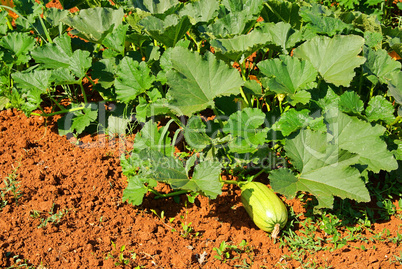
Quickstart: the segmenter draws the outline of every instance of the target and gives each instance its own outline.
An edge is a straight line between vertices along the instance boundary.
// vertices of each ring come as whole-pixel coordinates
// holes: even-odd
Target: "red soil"
[[[170,199],[156,200],[147,195],[142,206],[136,207],[122,202],[122,192],[126,185],[126,179],[122,174],[119,164],[119,154],[130,147],[130,139],[109,141],[98,136],[81,139],[86,143],[77,146],[57,134],[55,119],[49,119],[47,123],[40,117],[28,118],[18,111],[0,111],[0,177],[1,181],[16,169],[22,197],[16,203],[11,195],[6,195],[7,204],[0,212],[0,267],[4,268],[16,264],[17,257],[28,264],[45,268],[134,268],[139,265],[143,268],[230,268],[247,263],[250,268],[301,268],[305,264],[336,268],[401,268],[394,255],[400,258],[402,247],[387,241],[356,242],[332,252],[324,251],[303,255],[301,263],[289,258],[291,252],[272,240],[270,236],[256,227],[250,219],[241,204],[239,189],[232,185],[225,188],[223,195],[214,200],[198,197],[194,204],[186,203],[186,197],[182,196],[179,204]],[[247,249],[238,255],[233,249],[225,263],[213,257],[218,254],[212,248],[217,247],[224,241],[237,246],[243,239],[248,242]],[[391,238],[402,233],[402,220],[392,217],[390,221],[372,226],[373,233],[366,231],[367,238],[388,228]],[[62,210],[68,210],[58,223],[49,222],[45,227],[37,228],[45,218]],[[285,201],[297,214],[305,212],[305,207],[297,200]],[[185,237],[181,223],[190,223],[193,231]],[[118,265],[120,252],[129,261],[129,265]],[[150,211],[166,215],[163,220]],[[293,227],[298,234],[299,227]]]

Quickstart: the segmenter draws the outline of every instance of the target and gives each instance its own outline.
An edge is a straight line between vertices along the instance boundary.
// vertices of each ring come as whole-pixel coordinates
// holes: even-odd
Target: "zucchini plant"
[[[332,208],[334,196],[369,203],[370,194],[366,186],[373,174],[401,169],[402,149],[401,133],[402,75],[400,63],[402,31],[386,8],[382,14],[387,16],[386,25],[378,12],[351,11],[344,0],[341,5],[327,6],[318,1],[260,0],[202,0],[183,2],[175,0],[131,0],[61,1],[65,9],[79,7],[77,12],[45,7],[47,1],[13,0],[14,7],[1,5],[0,50],[0,109],[14,107],[29,115],[51,116],[62,114],[58,122],[60,136],[94,131],[125,134],[132,124],[141,125],[141,130],[136,134],[133,150],[121,155],[121,165],[128,182],[122,200],[139,206],[148,192],[157,198],[187,194],[191,202],[199,194],[213,199],[222,193],[222,184],[236,184],[243,188],[245,208],[249,210],[256,200],[245,188],[259,175],[266,175],[260,180],[288,198],[294,198],[298,192],[308,192],[317,198],[316,208]],[[158,183],[168,184],[173,191],[161,194],[155,188]],[[371,10],[381,7],[379,1],[369,1]],[[238,180],[223,180],[221,174],[231,175]],[[11,17],[7,11],[13,11],[18,17]],[[286,223],[282,214],[278,223]]]

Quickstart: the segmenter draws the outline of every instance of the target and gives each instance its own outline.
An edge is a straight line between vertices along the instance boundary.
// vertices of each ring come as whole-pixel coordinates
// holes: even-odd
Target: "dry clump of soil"
[[[109,139],[99,136],[82,138],[83,143],[77,145],[58,135],[56,120],[51,118],[46,122],[40,117],[28,118],[18,111],[0,111],[0,176],[2,180],[15,171],[22,196],[15,202],[12,195],[6,194],[8,203],[0,212],[0,267],[5,268],[16,264],[17,257],[26,264],[48,268],[134,268],[139,265],[145,268],[232,268],[236,265],[248,265],[252,268],[298,268],[304,264],[290,258],[291,252],[255,226],[241,205],[239,189],[232,185],[225,188],[223,194],[213,201],[198,196],[194,204],[186,202],[187,198],[183,195],[179,204],[171,199],[155,200],[148,196],[140,207],[135,207],[122,202],[122,193],[126,185],[119,163],[119,155],[132,146],[132,138]],[[322,251],[302,256],[303,263],[336,268],[396,268],[401,265],[395,261],[394,255],[399,256],[400,247],[386,242],[357,242],[332,252]],[[249,244],[240,251],[231,250],[229,259],[220,260],[214,257],[218,253],[212,248],[217,247],[224,241],[238,247],[243,239]],[[373,230],[376,234],[387,228],[393,237],[402,230],[400,220],[393,217],[389,222],[374,225]],[[305,208],[296,200],[285,201],[297,214],[305,212]],[[186,235],[182,225],[191,224],[192,232]],[[163,212],[164,220],[151,211],[153,209],[159,216]],[[360,250],[363,243],[367,250]]]

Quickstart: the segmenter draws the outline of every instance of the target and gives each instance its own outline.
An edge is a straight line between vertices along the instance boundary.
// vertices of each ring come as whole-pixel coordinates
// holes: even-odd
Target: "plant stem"
[[[230,184],[239,185],[239,182],[235,180],[222,180],[220,177],[219,181],[222,183],[226,184]]]
[[[401,120],[401,116],[397,116],[394,121],[390,124],[389,123],[389,127],[390,127],[396,124]]]
[[[268,51],[268,59],[271,59],[273,55],[273,51],[274,50],[270,49]]]
[[[246,183],[245,181],[228,180],[222,180],[221,176],[219,180],[222,183],[229,184],[233,184],[238,185]],[[251,178],[247,180],[247,182],[251,182],[252,181],[257,177],[265,171],[263,170],[261,170]]]
[[[270,101],[266,96],[264,99],[267,109],[268,112],[272,111],[271,110],[272,101],[271,103]]]
[[[391,14],[392,4],[393,0],[387,0],[386,3],[382,3],[382,6],[384,10],[383,9],[384,17],[384,21],[388,20],[389,18],[390,20]]]
[[[48,113],[43,113],[41,114],[32,112],[31,115],[38,116],[40,116],[47,117],[56,115],[61,114],[77,111],[83,110],[86,107],[84,106],[80,107],[79,107],[68,109],[67,109],[60,111],[55,112],[47,114]]]
[[[6,23],[9,29],[9,30],[13,30],[12,24],[10,22],[7,16],[6,17]]]
[[[280,225],[278,222],[276,225],[275,223],[274,230],[273,230],[271,235],[272,237],[272,238],[276,239],[279,234],[280,230]]]
[[[86,73],[85,76],[92,85],[93,86],[95,86],[95,83]]]
[[[200,53],[200,51],[201,41],[199,44],[190,32],[187,32],[187,34],[190,38],[195,44],[197,49],[197,52]]]
[[[40,22],[44,32],[45,32],[46,37],[49,43],[53,43],[53,42],[45,25],[41,16],[37,17],[39,18]]]
[[[101,44],[97,44],[94,50],[94,53],[98,53],[102,47],[102,45]]]
[[[370,99],[371,99],[373,95],[374,91],[375,85],[373,84],[370,90],[369,100]]]
[[[361,67],[361,73],[359,78],[359,82],[358,91],[359,96],[361,96],[361,93],[363,81],[363,67]]]
[[[61,36],[63,32],[63,25],[60,21],[58,28],[59,32],[59,36]]]
[[[287,20],[283,18],[280,13],[277,12],[276,9],[274,9],[268,4],[265,5],[270,9],[271,13],[272,11],[279,19],[280,17],[280,20],[285,21]]]
[[[58,103],[53,97],[49,95],[49,97],[56,105],[60,110],[64,110],[65,108]]]
[[[169,130],[170,125],[173,121],[174,123],[174,119],[172,119],[168,121],[168,122],[162,129],[161,135],[157,145],[160,148],[165,150],[168,145],[165,145],[164,141],[165,141],[166,136]]]
[[[84,100],[84,103],[87,104],[88,102],[87,103],[87,98],[84,88],[82,84],[82,79],[80,84],[79,84],[81,89]]]
[[[172,157],[175,151],[175,147],[178,136],[180,134],[181,130],[179,129],[180,130],[176,130],[171,143],[171,147]]]
[[[219,130],[222,135],[224,135],[223,131],[224,125],[220,116],[216,108],[213,108],[214,113],[215,115],[218,120],[220,126],[220,130]],[[213,157],[215,160],[216,154],[216,149],[214,145],[212,147],[212,151]],[[229,160],[232,161],[232,158],[227,154],[227,150],[226,147],[224,147],[222,148]]]
[[[164,194],[162,194],[152,189],[150,189],[151,192],[155,194],[156,194],[155,199],[164,198],[166,198],[188,193],[191,191],[183,190],[175,191],[170,193]]]
[[[175,122],[180,128],[184,128],[184,126],[182,122],[175,114],[171,113],[169,113],[169,115]]]
[[[44,110],[40,105],[39,108],[42,112],[42,114],[46,114]],[[33,114],[35,113],[30,113]]]
[[[245,94],[245,93],[242,87],[240,87],[240,92],[243,99],[247,105],[247,107],[250,107],[249,102],[246,95]]]
[[[218,120],[219,124],[221,128],[220,132],[221,131],[222,133],[222,130],[224,127],[223,123],[216,108],[213,108],[213,111],[215,115]]]
[[[244,62],[240,65],[239,63],[239,65],[241,72],[242,78],[245,82],[247,80],[246,77],[246,70],[245,59]]]
[[[251,181],[252,181],[264,172],[264,170],[261,170],[255,175],[254,176]]]
[[[162,195],[164,195],[160,193],[153,188],[148,188],[148,192],[149,191],[154,194],[158,197]]]

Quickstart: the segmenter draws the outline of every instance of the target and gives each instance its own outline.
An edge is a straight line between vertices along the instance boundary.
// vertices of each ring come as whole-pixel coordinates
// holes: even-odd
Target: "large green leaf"
[[[12,32],[7,35],[2,37],[0,40],[0,46],[5,48],[11,52],[15,64],[18,65],[29,62],[30,58],[29,52],[34,48],[35,43],[35,39],[27,33],[16,32]]]
[[[36,89],[40,91],[42,93],[46,93],[46,91],[49,87],[51,82],[50,79],[52,73],[48,70],[35,70],[31,72],[16,72],[12,74],[12,77],[16,83],[18,88],[27,89]]]
[[[394,97],[395,101],[401,105],[402,105],[402,71],[395,73],[392,74],[391,79],[388,83],[388,95]]]
[[[177,0],[161,0],[157,1],[151,0],[128,0],[128,7],[134,7],[153,14],[162,14],[172,9],[174,9],[181,3]]]
[[[227,123],[223,129],[226,134],[231,134],[232,139],[228,144],[231,152],[242,153],[254,152],[258,150],[259,147],[265,143],[267,137],[268,129],[267,127],[262,127],[265,123],[265,114],[261,110],[254,108],[246,108],[241,111],[238,111],[230,116]]]
[[[116,92],[118,99],[126,103],[136,99],[138,95],[143,93],[152,87],[152,83],[155,81],[155,77],[151,73],[151,71],[145,61],[140,63],[136,61],[129,57],[123,58],[118,66],[117,76],[115,82]]]
[[[40,47],[38,47],[32,51],[32,55],[36,62],[41,63],[43,67],[51,69],[64,68],[69,68],[70,64],[70,60],[73,54],[71,46],[71,37],[66,33],[56,38],[55,38],[53,43],[48,43]]]
[[[197,150],[201,150],[211,144],[211,139],[207,136],[206,131],[206,125],[202,120],[200,116],[195,116],[195,115],[188,119],[187,124],[184,129],[184,137],[186,141],[187,144],[192,148]]]
[[[157,186],[157,181],[153,178],[152,173],[153,172],[150,168],[151,163],[153,159],[159,159],[164,157],[160,152],[156,151],[144,150],[139,150],[134,152],[133,151],[127,159],[123,153],[120,159],[123,174],[127,177],[128,184],[126,188],[123,192],[122,200],[130,203],[134,205],[138,205],[142,204],[145,195],[149,189]],[[148,169],[144,168],[148,166]]]
[[[123,8],[117,10],[108,8],[95,7],[97,8],[92,8],[80,10],[78,14],[64,18],[61,21],[73,28],[70,33],[92,42],[101,44],[104,38],[121,24],[124,14]]]
[[[9,30],[7,25],[7,21],[8,13],[6,12],[1,12],[0,15],[0,33],[2,36],[6,35],[7,31]]]
[[[297,106],[295,105],[299,103],[303,104],[307,104],[310,101],[311,97],[311,93],[306,90],[300,90],[302,91],[297,91],[295,94],[287,96],[287,101],[293,106]]]
[[[395,144],[397,148],[394,151],[393,149],[393,153],[396,159],[400,161],[402,160],[402,140],[398,139],[400,140],[395,140],[393,141]]]
[[[29,20],[30,21],[40,14],[44,5],[33,0],[13,0],[14,8],[20,15],[30,18],[24,18]],[[35,15],[33,16],[28,16],[30,15]]]
[[[383,136],[386,128],[378,124],[374,125],[354,117],[349,116],[335,109],[330,109],[325,116],[326,120],[329,124],[329,129],[334,138],[334,142],[340,148],[359,155],[360,157],[359,162],[364,165],[367,165],[367,169],[377,173],[381,170],[389,171],[397,169],[398,165],[391,152],[387,148],[387,144],[380,138]]]
[[[258,31],[254,31],[246,35],[241,35],[226,39],[215,39],[211,41],[211,46],[213,46],[215,50],[215,54],[217,57],[229,62],[233,61],[242,63],[249,56],[270,41],[269,36]]]
[[[26,116],[29,116],[32,111],[38,108],[42,102],[42,98],[41,96],[44,92],[36,88],[32,89],[27,90],[20,96],[26,101],[24,102],[23,102],[19,108],[23,112],[24,112]]]
[[[185,185],[189,180],[185,168],[182,163],[177,159],[171,156],[164,156],[160,154],[155,156],[159,157],[151,160],[152,169],[154,173],[153,177],[158,181],[167,183],[171,185],[173,189],[178,189]]]
[[[17,28],[28,32],[32,30],[32,26],[37,22],[39,16],[43,13],[44,5],[41,3],[34,0],[14,0],[13,3],[15,5],[13,8],[19,16],[18,18],[14,20],[15,24],[16,24]]]
[[[302,8],[300,14],[304,21],[307,22],[306,27],[315,33],[328,35],[331,36],[342,33],[345,29],[352,28],[349,24],[344,23],[343,21],[338,18],[331,17],[325,16],[325,13],[319,13],[314,9],[306,8]]]
[[[277,131],[281,131],[284,136],[288,136],[292,133],[302,128],[306,127],[310,125],[317,128],[320,127],[317,124],[321,123],[323,125],[321,118],[314,119],[310,116],[310,112],[307,108],[300,111],[292,108],[282,114],[278,121],[276,121],[272,127],[272,129]]]
[[[186,115],[191,115],[209,107],[215,108],[214,98],[221,96],[226,96],[239,93],[239,89],[243,84],[243,80],[241,79],[237,70],[229,67],[223,62],[217,60],[213,54],[209,53],[204,58],[199,54],[180,47],[174,47],[170,54],[170,59],[173,69],[167,72],[167,80],[171,88],[168,93],[171,98],[169,102],[172,108],[175,109],[177,114]]]
[[[243,11],[251,15],[259,14],[262,8],[264,1],[262,0],[222,0],[222,3],[226,8],[229,12],[233,13],[237,12],[241,12]]]
[[[55,86],[61,85],[72,84],[78,84],[79,82],[76,78],[76,76],[72,74],[71,70],[67,69],[69,68],[60,67],[60,68],[52,70],[51,80]]]
[[[173,155],[174,151],[174,146],[171,145],[171,138],[162,132],[162,129],[158,131],[158,125],[150,120],[143,125],[141,132],[136,135],[134,143],[134,152],[138,152],[144,149],[150,149],[158,151],[167,156]]]
[[[376,121],[381,120],[387,123],[388,124],[392,123],[395,119],[394,112],[395,111],[394,107],[391,102],[390,102],[384,97],[380,95],[378,95],[371,98],[366,109],[365,108],[365,113],[369,121]]]
[[[290,198],[294,197],[298,191],[306,191],[314,195],[317,199],[319,203],[317,207],[333,208],[333,196],[353,199],[362,202],[366,202],[370,201],[370,197],[364,183],[358,170],[352,166],[358,162],[358,156],[343,150],[339,150],[337,146],[327,141],[327,135],[320,132],[315,132],[308,130],[302,130],[297,136],[286,141],[285,150],[294,165],[301,174],[295,176],[291,171],[284,168],[272,171],[269,176],[271,184],[274,190],[283,194]]]
[[[297,90],[309,89],[313,86],[312,82],[316,81],[317,72],[313,66],[309,61],[302,60],[286,55],[281,55],[279,59],[277,58],[263,61],[257,64],[260,70],[264,75],[269,76],[268,85],[269,89],[278,93],[291,94],[295,94]]]
[[[392,49],[401,57],[402,57],[402,31],[401,27],[393,27],[389,26],[391,27],[382,27],[385,39],[385,41],[390,47]]]
[[[69,130],[75,130],[77,134],[81,134],[85,129],[87,127],[98,118],[98,111],[97,109],[93,109],[91,105],[86,105],[86,107],[81,111],[76,112],[74,117],[72,121],[71,129]]]
[[[0,96],[0,110],[3,110],[5,107],[10,101],[9,99],[3,96]]]
[[[180,15],[183,16],[189,16],[192,23],[192,24],[196,24],[200,22],[208,22],[215,18],[217,16],[219,7],[219,2],[215,0],[198,0],[200,1],[188,2],[180,11]]]
[[[288,50],[292,48],[299,42],[302,40],[302,32],[297,30],[292,29],[291,24],[280,22],[275,24],[269,23],[264,23],[259,26],[256,30],[270,36],[269,39],[275,46],[280,48],[284,54],[288,54],[289,52]]]
[[[215,199],[219,195],[222,193],[222,184],[219,180],[221,172],[221,164],[216,161],[204,161],[199,164],[195,166],[194,172],[192,177],[185,180],[177,180],[171,183],[172,187],[186,190],[194,192],[200,192],[204,195],[211,199]],[[171,182],[171,180],[168,181]]]
[[[121,24],[112,32],[108,34],[102,43],[106,48],[112,49],[118,52],[122,55],[124,55],[126,37],[129,26],[128,24],[122,25],[124,24]]]
[[[272,22],[274,23],[283,22],[287,23],[291,25],[293,29],[299,29],[301,24],[302,19],[299,14],[300,5],[297,2],[293,2],[281,0],[268,0],[262,10],[261,15],[265,22]]]
[[[207,33],[212,39],[221,38],[229,38],[233,37],[237,35],[245,34],[249,31],[251,27],[248,22],[255,19],[251,15],[244,11],[240,12],[233,12],[215,20],[214,22],[206,27],[202,26],[198,28],[201,32]]]
[[[44,68],[57,69],[61,68],[65,68],[72,71],[74,75],[81,79],[84,77],[87,71],[91,66],[92,62],[92,58],[90,56],[90,52],[85,50],[76,50],[72,53],[71,41],[71,37],[65,34],[56,38],[55,38],[53,43],[48,43],[41,47],[37,47],[32,53],[32,57],[34,58],[36,62],[41,63]]]
[[[365,42],[365,46],[366,46],[375,50],[381,49],[383,37],[381,32],[370,32],[368,31],[364,33]]]
[[[348,114],[353,114],[360,115],[364,108],[364,104],[357,93],[354,91],[347,91],[340,96],[338,105],[342,112],[344,112]]]
[[[129,177],[128,180],[128,184],[126,188],[124,189],[123,193],[122,202],[126,201],[131,204],[137,206],[142,204],[144,196],[149,191],[148,187],[156,187],[157,184],[150,184],[150,182],[156,182],[155,180],[151,180],[148,178],[136,175],[137,176]],[[123,166],[123,162],[121,162],[122,167]]]
[[[369,202],[370,198],[369,194],[363,182],[357,169],[344,165],[344,167],[339,167],[339,165],[337,170],[330,166],[323,167],[311,173],[301,174],[300,176],[296,176],[289,170],[283,168],[272,171],[269,177],[273,190],[285,195],[289,199],[294,198],[297,192],[300,191],[309,192],[317,198],[318,202],[317,208],[333,208],[333,204],[334,196],[345,198],[353,199],[360,202]]]
[[[117,134],[118,135],[125,135],[126,133],[127,127],[130,122],[131,122],[130,107],[125,104],[121,103],[118,103],[112,106],[112,110],[105,113],[107,118],[104,122],[106,126],[105,127],[107,130],[108,134],[112,136]],[[103,113],[106,112],[106,111],[102,111]]]
[[[67,17],[70,12],[68,10],[64,10],[52,7],[53,8],[46,9],[44,12],[44,17],[47,22],[53,27],[59,27],[60,24],[62,19],[66,17]]]
[[[132,195],[135,196],[143,196],[145,190],[141,185],[147,182],[152,182],[152,180],[167,183],[175,190],[180,189],[195,192],[200,192],[209,198],[214,199],[221,193],[222,185],[219,179],[221,172],[221,164],[217,161],[204,161],[195,166],[193,175],[189,178],[188,172],[182,162],[171,156],[164,156],[161,152],[147,148],[138,152],[134,152],[130,158],[131,164],[124,163],[124,170],[126,175],[131,175],[136,167],[140,166],[138,177],[134,180],[132,188],[134,192]],[[131,198],[135,200],[135,197]]]
[[[342,86],[349,87],[350,83],[355,75],[354,69],[364,63],[365,59],[357,55],[361,52],[364,41],[363,37],[352,35],[348,35],[346,36],[336,36],[332,38],[321,36],[317,36],[299,46],[294,52],[294,56],[310,61],[326,82],[331,83],[337,86]]]
[[[92,123],[97,119],[98,115],[98,108],[96,104],[86,104],[83,109],[67,113],[67,114],[58,120],[58,131],[60,136],[66,135],[70,133],[76,132],[76,134],[80,134]],[[68,107],[71,108],[78,108],[82,105],[73,104]]]
[[[104,88],[109,88],[113,85],[115,80],[115,76],[117,72],[118,63],[118,59],[116,58],[109,58],[107,59],[102,59],[98,61],[93,63],[92,68],[91,74],[93,79],[98,79],[98,84],[99,84]]]
[[[173,14],[168,16],[162,20],[154,16],[148,16],[141,20],[140,23],[144,28],[145,31],[153,38],[162,43],[168,47],[174,47],[178,41],[182,38],[191,27],[190,20],[188,16],[180,16]]]
[[[75,50],[70,60],[70,67],[69,69],[80,79],[82,79],[86,74],[86,73],[91,66],[92,62],[92,58],[90,56],[90,52],[85,50]]]
[[[102,3],[102,0],[60,0],[60,2],[64,9],[70,9],[76,7],[80,9],[86,9],[92,7],[100,7]]]
[[[366,47],[364,49],[364,55],[367,60],[366,61],[363,66],[365,73],[368,73],[370,79],[375,85],[379,81],[382,83],[386,83],[391,77],[394,72],[400,72],[401,68],[401,63],[392,59],[388,54],[387,50],[380,49],[376,51],[370,48]]]

